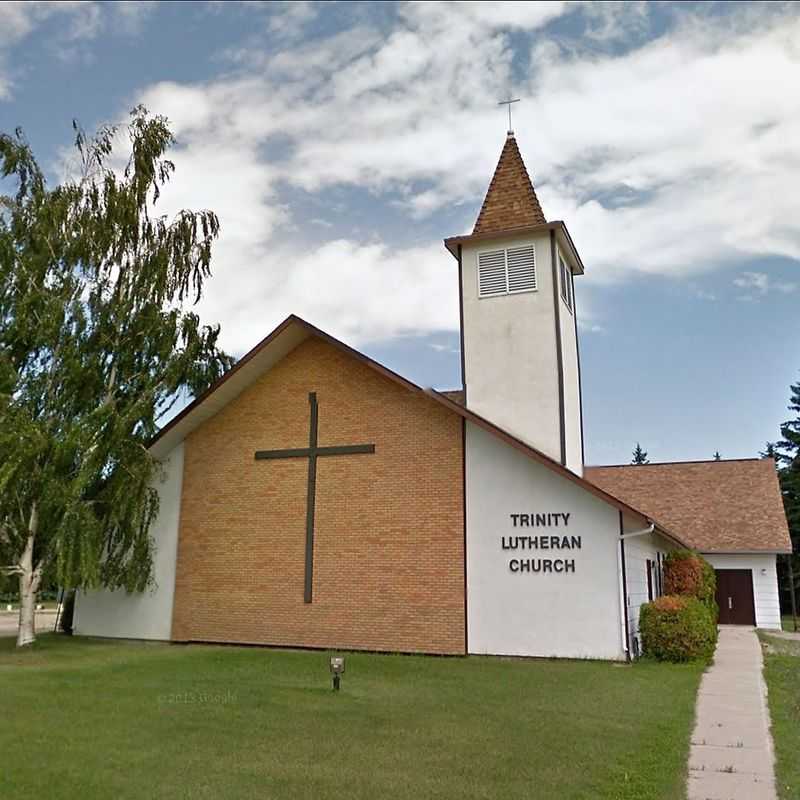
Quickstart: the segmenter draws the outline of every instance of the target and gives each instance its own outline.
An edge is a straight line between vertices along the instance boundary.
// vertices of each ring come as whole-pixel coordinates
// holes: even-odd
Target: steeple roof
[[[546,220],[519,150],[513,133],[509,132],[491,182],[473,230],[473,235],[499,232],[520,228],[546,224]]]

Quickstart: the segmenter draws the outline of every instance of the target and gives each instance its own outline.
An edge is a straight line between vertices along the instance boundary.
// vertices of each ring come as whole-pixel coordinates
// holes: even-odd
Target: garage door
[[[719,624],[729,624],[756,625],[755,614],[752,573],[750,569],[715,569],[717,581],[716,600],[719,607]]]

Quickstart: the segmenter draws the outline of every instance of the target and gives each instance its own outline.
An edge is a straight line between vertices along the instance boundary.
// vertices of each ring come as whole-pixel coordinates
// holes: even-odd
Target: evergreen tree
[[[776,444],[781,476],[781,482],[788,521],[795,540],[796,545],[800,543],[800,382],[790,385],[790,403],[788,407],[790,411],[794,412],[795,417],[784,423],[781,427],[782,440]]]
[[[790,385],[790,402],[788,408],[795,416],[781,426],[782,440],[772,445],[768,443],[766,452],[761,455],[774,457],[776,461],[781,489],[793,547],[793,555],[789,557],[791,561],[791,571],[787,560],[782,571],[782,582],[785,590],[789,591],[789,575],[793,573],[796,592],[800,592],[800,382]]]
[[[174,141],[166,121],[137,107],[127,128],[131,157],[120,173],[112,168],[117,129],[106,126],[91,140],[75,125],[75,142],[82,169],[80,175],[51,189],[19,129],[14,136],[0,135],[0,178],[17,187],[15,196],[0,196],[0,568],[18,579],[20,599],[19,647],[34,641],[34,601],[45,575],[68,587],[143,590],[151,580],[152,552],[148,530],[158,511],[158,496],[151,484],[158,466],[146,448],[160,418],[182,393],[201,393],[233,363],[217,346],[219,327],[205,327],[187,307],[198,300],[210,272],[211,246],[218,233],[218,220],[211,211],[181,211],[173,220],[155,214],[159,196],[175,167],[164,155]]]
[[[721,455],[718,450],[714,452],[713,459],[715,461],[721,461],[722,459]]]
[[[643,450],[639,442],[637,442],[635,447],[632,453],[632,459],[631,464],[638,465],[644,465],[649,463],[647,451]]]
[[[771,458],[778,464],[781,455],[777,451],[775,443],[770,442],[766,442],[764,451],[760,451],[759,454],[762,458]]]

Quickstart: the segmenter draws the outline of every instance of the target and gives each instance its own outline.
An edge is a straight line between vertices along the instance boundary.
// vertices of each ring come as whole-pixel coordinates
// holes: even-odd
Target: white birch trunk
[[[32,644],[35,640],[35,602],[41,578],[41,568],[34,568],[33,555],[35,536],[38,524],[38,512],[35,506],[31,513],[28,535],[25,547],[19,561],[19,578],[20,606],[18,632],[16,644],[18,648]]]

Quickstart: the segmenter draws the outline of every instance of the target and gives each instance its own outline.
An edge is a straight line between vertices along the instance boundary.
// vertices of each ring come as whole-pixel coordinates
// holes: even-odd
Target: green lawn
[[[763,632],[760,639],[767,644],[764,655],[765,663],[764,673],[768,688],[768,697],[776,755],[776,777],[780,797],[786,800],[796,800],[800,795],[800,721],[800,641],[777,638]]]
[[[0,729],[0,798],[53,798],[193,798],[341,798],[348,800],[387,798],[611,798],[617,799],[683,798],[689,737],[701,667],[640,663],[633,666],[586,662],[349,654],[341,693],[330,692],[326,653],[251,648],[118,643],[46,635],[30,651],[14,653],[12,639],[0,639],[0,695],[4,720]]]

